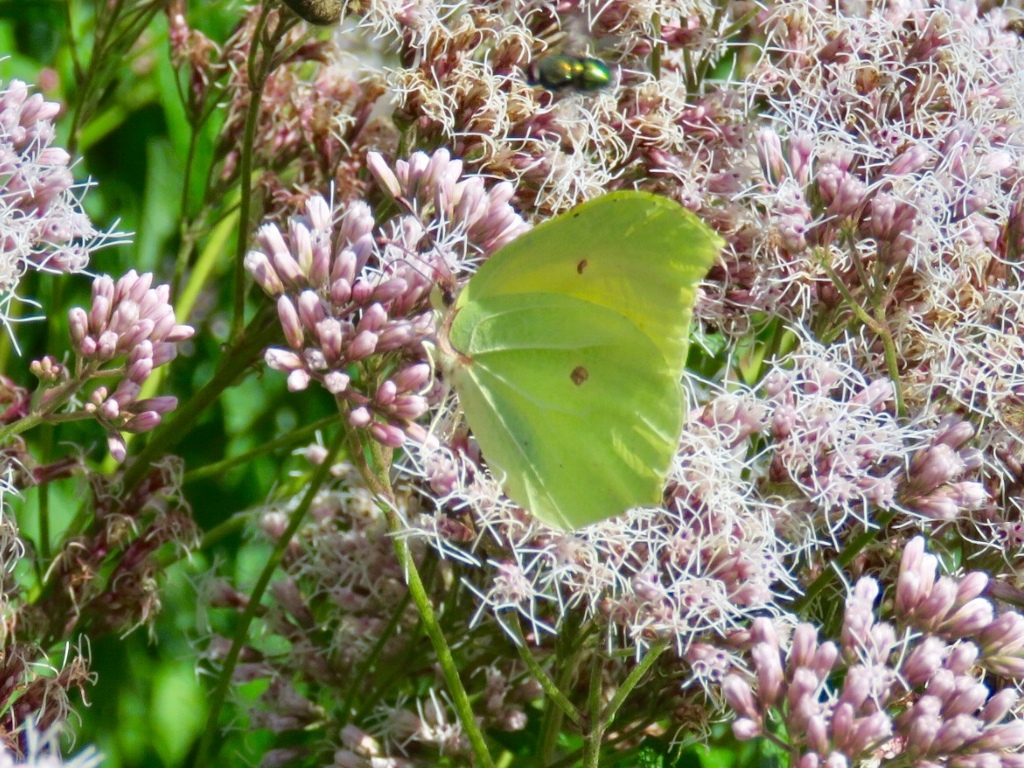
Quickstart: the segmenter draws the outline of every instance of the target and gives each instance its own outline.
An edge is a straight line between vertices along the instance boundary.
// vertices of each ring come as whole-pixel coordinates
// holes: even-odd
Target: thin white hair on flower
[[[91,745],[70,760],[64,760],[61,755],[60,742],[61,728],[55,725],[40,732],[33,720],[28,720],[25,725],[23,731],[26,748],[24,759],[19,759],[0,742],[0,768],[92,768],[96,768],[102,764],[103,756]]]
[[[826,348],[805,337],[797,351],[780,360],[761,382],[772,406],[771,429],[775,442],[770,472],[785,477],[809,503],[787,527],[805,525],[817,528],[824,525],[833,541],[852,519],[871,526],[871,513],[878,507],[891,507],[896,504],[894,479],[904,463],[891,460],[904,455],[923,438],[922,428],[898,423],[886,410],[892,395],[892,384],[885,380],[870,381],[854,365],[857,346],[852,339]]]
[[[434,747],[442,755],[459,755],[467,749],[467,742],[458,718],[449,714],[451,705],[445,692],[438,692],[431,687],[426,696],[414,698],[414,710],[410,700],[403,696],[394,705],[381,703],[370,717],[370,732],[382,741],[389,753],[394,748],[406,755],[411,745],[428,745]]]
[[[0,195],[0,231],[4,245],[0,260],[0,292],[5,297],[0,306],[0,322],[11,332],[14,321],[9,312],[10,301],[15,296],[22,276],[30,269],[55,274],[85,271],[92,253],[101,248],[126,242],[126,233],[95,228],[82,206],[82,198],[92,184],[88,182],[76,183],[71,172],[71,156],[63,149],[53,145],[56,135],[54,122],[61,105],[45,101],[40,94],[30,94],[29,86],[16,79],[0,88],[0,151],[4,183]]]
[[[521,641],[518,628],[507,621],[506,614],[512,611],[528,623],[533,642],[539,643],[544,636],[553,636],[557,634],[557,626],[542,619],[544,604],[555,602],[555,598],[538,590],[520,561],[523,551],[515,549],[511,552],[515,559],[510,561],[489,561],[487,565],[494,574],[486,591],[468,579],[464,579],[463,583],[481,601],[470,622],[471,626],[478,625],[487,612],[517,646]]]

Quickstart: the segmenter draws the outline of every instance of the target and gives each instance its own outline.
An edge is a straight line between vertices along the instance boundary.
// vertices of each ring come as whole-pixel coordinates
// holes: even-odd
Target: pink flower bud
[[[401,188],[398,180],[379,152],[372,151],[367,153],[366,158],[367,167],[381,189],[385,191],[393,198],[397,198],[401,197]]]
[[[150,337],[155,340],[165,340],[170,333],[174,332],[176,322],[172,308],[168,304],[163,304],[146,313],[146,317],[153,321],[153,329]]]
[[[122,429],[127,432],[139,434],[147,432],[157,427],[161,423],[162,419],[161,415],[153,411],[143,411],[143,412],[131,418],[123,425]]]
[[[402,395],[395,398],[389,410],[393,417],[397,420],[406,420],[411,421],[416,419],[423,415],[428,409],[428,404],[426,399],[417,395]]]
[[[884,173],[885,176],[900,176],[914,173],[924,167],[931,157],[932,151],[926,144],[914,144],[895,158]]]
[[[116,400],[109,398],[101,404],[98,410],[98,416],[107,421],[114,421],[120,414],[120,408]]]
[[[823,203],[827,206],[833,202],[839,193],[840,188],[846,175],[843,171],[839,169],[835,163],[831,162],[826,162],[821,164],[820,168],[816,177],[817,189],[819,195]]]
[[[153,321],[148,318],[141,318],[134,323],[127,331],[122,333],[118,343],[118,349],[123,352],[131,349],[150,337],[154,326]]]
[[[281,282],[288,288],[300,288],[306,285],[305,276],[299,265],[293,257],[279,229],[274,224],[264,224],[258,231],[257,238],[261,244]]]
[[[942,666],[946,653],[946,646],[938,637],[926,637],[924,641],[913,648],[901,670],[902,675],[913,688],[927,683]]]
[[[388,316],[387,312],[382,305],[378,303],[374,303],[365,309],[356,327],[356,332],[369,331],[376,332],[387,322]]]
[[[98,347],[96,340],[90,337],[85,337],[78,346],[78,351],[81,356],[85,358],[90,358],[96,355]]]
[[[153,355],[154,348],[152,343],[148,340],[144,340],[128,350],[127,363],[129,366],[141,360],[151,360]]]
[[[799,624],[794,631],[787,660],[787,667],[804,667],[809,666],[817,649],[817,632],[813,625],[807,624]]]
[[[195,329],[188,325],[179,324],[174,326],[172,330],[165,335],[165,340],[169,342],[179,343],[190,339],[195,333]]]
[[[901,724],[900,731],[906,734],[906,751],[909,756],[922,756],[928,754],[934,743],[943,722],[939,714],[942,704],[934,697],[924,696],[900,719],[906,721],[905,725]]]
[[[461,160],[454,160],[448,164],[443,174],[437,181],[433,194],[435,209],[450,217],[452,210],[452,205],[455,194],[455,190],[463,170],[463,164]]]
[[[1019,752],[1024,745],[1024,720],[1017,719],[1011,722],[986,728],[979,738],[971,742],[970,746],[972,751],[985,752],[998,752],[1004,750],[1013,750]]]
[[[129,366],[126,374],[128,379],[139,385],[143,385],[153,370],[153,362],[151,358],[142,358]]]
[[[956,751],[975,741],[981,733],[981,723],[972,717],[962,715],[958,715],[951,718],[943,718],[943,722],[939,729],[934,742],[931,747],[933,752],[939,754],[947,753]]]
[[[417,331],[412,327],[410,323],[401,321],[387,324],[379,333],[378,342],[378,350],[385,351],[400,348],[419,338]]]
[[[732,723],[732,731],[735,738],[739,741],[744,741],[754,739],[761,735],[761,728],[757,722],[752,719],[746,718],[739,718]]]
[[[375,222],[370,206],[365,201],[357,201],[346,208],[341,224],[340,231],[341,241],[355,247],[360,243],[365,242],[370,238]]]
[[[145,273],[141,275],[132,269],[118,280],[115,286],[114,297],[114,303],[137,303],[141,302],[146,293],[151,288],[153,277],[152,273]]]
[[[754,137],[755,145],[765,179],[772,184],[778,184],[785,176],[786,172],[785,161],[782,151],[781,141],[777,133],[769,128],[763,128],[756,131]]]
[[[109,452],[114,461],[120,464],[124,462],[127,454],[127,446],[123,438],[118,433],[108,433],[107,440]]]
[[[352,410],[349,416],[349,423],[353,426],[359,428],[367,426],[372,421],[372,416],[369,410],[365,407],[360,406]]]
[[[394,382],[390,380],[385,380],[378,388],[374,398],[374,403],[379,406],[386,406],[391,404],[395,399],[397,392],[397,388]]]
[[[361,306],[367,304],[373,296],[374,292],[374,286],[364,280],[360,279],[352,285],[352,301],[356,304]]]
[[[993,695],[985,705],[981,712],[980,716],[986,723],[996,723],[1001,720],[1011,711],[1018,701],[1020,697],[1017,691],[1012,688],[1003,688]]]
[[[947,445],[940,443],[918,452],[914,457],[909,468],[910,481],[908,485],[908,490],[924,495],[950,480],[963,470],[963,464],[954,449]]]
[[[756,669],[758,693],[763,706],[772,707],[776,705],[780,697],[784,680],[784,674],[778,649],[767,643],[758,643],[751,650],[751,656]]]
[[[324,387],[333,395],[339,395],[347,389],[350,382],[350,377],[345,373],[338,371],[332,371],[324,376]]]
[[[290,392],[304,391],[308,387],[311,379],[309,373],[304,369],[295,369],[288,374],[287,381],[287,387]]]
[[[978,598],[968,602],[945,619],[942,624],[943,631],[954,637],[960,638],[973,636],[991,623],[994,618],[994,612],[992,604],[984,599]]]
[[[350,360],[356,361],[364,358],[372,354],[376,350],[377,340],[378,338],[376,334],[368,331],[362,331],[348,344],[347,355]]]
[[[451,165],[457,165],[460,176],[462,164],[461,160],[451,161],[450,154],[446,148],[442,147],[435,150],[430,156],[422,174],[418,196],[425,199],[434,197],[437,183],[445,176]]]
[[[101,362],[108,362],[117,354],[118,335],[110,331],[104,331],[100,336],[97,343],[97,349],[95,357]]]
[[[979,635],[978,640],[986,655],[998,653],[1014,653],[1024,648],[1024,617],[1014,611],[1006,611],[986,627]]]
[[[308,217],[313,229],[318,235],[322,233],[329,233],[333,223],[332,218],[332,212],[326,200],[320,195],[314,195],[307,198],[306,205],[306,209]]]
[[[406,437],[429,450],[437,450],[439,447],[439,442],[419,424],[409,423],[404,426]],[[432,482],[432,487],[439,491],[440,489],[435,487]]]
[[[472,177],[461,182],[456,186],[455,195],[455,208],[452,219],[457,222],[464,222],[468,227],[478,220],[486,209],[486,191],[482,180],[478,177]]]
[[[726,676],[722,683],[722,691],[728,704],[737,714],[755,721],[760,721],[760,711],[749,684],[737,675],[730,674]]]
[[[153,411],[158,414],[163,414],[174,410],[177,406],[178,402],[178,398],[174,396],[158,396],[136,401],[134,407],[139,410]]]
[[[854,724],[847,743],[849,754],[858,754],[867,752],[872,746],[886,742],[893,735],[893,722],[885,712],[876,711],[866,717],[858,719]]]
[[[386,303],[390,302],[399,297],[407,291],[409,286],[406,280],[400,277],[393,277],[379,284],[374,292],[373,296],[374,302]]]
[[[243,264],[246,269],[265,293],[273,298],[285,292],[285,287],[266,255],[262,251],[251,250],[246,254]]]
[[[88,315],[84,310],[78,307],[75,307],[70,310],[68,315],[69,323],[69,331],[73,344],[77,348],[88,333]]]
[[[971,571],[961,578],[957,586],[957,595],[956,599],[958,603],[964,603],[978,597],[984,593],[989,581],[988,575],[979,571]]]
[[[278,314],[286,340],[293,349],[302,349],[304,342],[304,334],[297,310],[291,300],[285,295],[281,295],[278,299],[277,304]]]
[[[937,565],[937,560],[924,552],[924,538],[919,536],[913,538],[905,547],[902,557],[896,592],[896,614],[901,616],[910,615],[927,596],[934,583]]]
[[[337,364],[342,358],[343,344],[344,338],[341,324],[335,317],[329,317],[316,324],[316,334],[327,365],[332,366]]]
[[[784,214],[778,218],[776,225],[784,247],[791,253],[799,253],[807,249],[806,235],[808,222],[804,216],[795,214]]]
[[[330,288],[330,297],[333,304],[337,307],[343,307],[348,303],[352,295],[352,288],[350,282],[342,277],[332,282]]]
[[[302,324],[305,329],[312,329],[316,328],[317,324],[328,317],[328,309],[321,300],[315,291],[307,289],[301,292],[298,298],[297,306],[298,314]]]
[[[806,727],[806,737],[808,746],[815,751],[824,754],[828,754],[830,745],[829,732],[828,724],[821,715],[814,715],[809,718]]]
[[[103,294],[94,296],[89,313],[89,328],[94,334],[102,332],[107,326],[111,310],[111,301]],[[95,281],[98,283],[102,278]]]
[[[405,435],[403,431],[396,426],[375,421],[370,427],[370,434],[375,440],[385,446],[393,448],[399,448],[405,443]]]
[[[313,254],[312,239],[308,228],[295,218],[291,218],[288,223],[291,246],[290,250],[303,273],[306,283],[310,285],[318,285],[311,277]]]
[[[412,392],[417,393],[427,384],[430,379],[432,370],[430,365],[426,363],[418,363],[408,366],[400,371],[393,379],[396,387],[399,392]]]

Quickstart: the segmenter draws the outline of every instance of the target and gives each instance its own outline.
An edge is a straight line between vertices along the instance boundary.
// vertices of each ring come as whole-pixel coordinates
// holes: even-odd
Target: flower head
[[[268,295],[274,297],[288,348],[272,348],[265,353],[268,366],[288,374],[288,388],[298,392],[316,380],[344,406],[350,425],[368,431],[378,442],[395,448],[403,443],[408,433],[423,434],[415,422],[429,407],[425,393],[433,379],[423,343],[435,334],[435,316],[427,297],[437,281],[446,281],[513,238],[526,226],[508,204],[513,189],[506,183],[487,188],[480,177],[462,178],[462,164],[440,149],[430,156],[418,152],[391,170],[379,155],[370,154],[370,168],[378,182],[405,210],[379,226],[366,203],[357,201],[346,206],[337,226],[323,197],[309,198],[306,216],[290,219],[287,236],[274,224],[264,224],[259,233],[260,248],[247,254],[246,267]]]

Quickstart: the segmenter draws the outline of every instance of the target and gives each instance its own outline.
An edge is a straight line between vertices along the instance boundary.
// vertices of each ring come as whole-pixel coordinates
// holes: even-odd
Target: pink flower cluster
[[[260,248],[246,255],[246,267],[266,293],[274,298],[288,348],[270,348],[265,355],[268,366],[288,374],[288,389],[299,392],[316,380],[342,404],[350,425],[367,430],[380,443],[393,447],[402,445],[407,435],[423,436],[415,422],[429,406],[423,393],[432,378],[422,341],[433,335],[435,318],[427,298],[436,281],[462,271],[467,258],[489,253],[514,237],[525,225],[506,203],[511,195],[510,185],[499,184],[488,191],[480,178],[461,179],[462,164],[440,149],[431,158],[420,152],[396,164],[397,172],[391,172],[379,156],[372,156],[371,169],[387,191],[409,209],[378,227],[366,202],[348,204],[336,227],[324,198],[312,197],[307,202],[307,216],[290,218],[287,237],[276,225],[266,224],[259,231]]]
[[[119,377],[116,387],[99,384],[89,392],[85,407],[108,431],[108,443],[112,454],[119,462],[125,458],[126,447],[120,432],[142,433],[151,430],[161,422],[163,414],[176,408],[178,398],[166,396],[139,399],[143,386],[156,368],[172,361],[177,355],[178,345],[192,337],[195,329],[177,323],[169,298],[169,285],[152,286],[153,274],[139,275],[132,269],[115,283],[108,275],[97,278],[92,286],[92,304],[88,310],[76,307],[69,311],[69,330],[77,359],[72,381],[83,382],[104,378]],[[33,365],[34,371],[53,382],[69,375],[49,358]],[[60,389],[55,389],[44,395],[44,405],[47,400],[56,401]]]
[[[1024,617],[1010,610],[995,620],[992,603],[980,596],[988,580],[982,573],[969,573],[961,579],[936,577],[937,559],[924,551],[924,540],[917,536],[905,548],[895,592],[892,623],[877,621],[874,611],[879,592],[878,582],[866,577],[859,580],[849,595],[839,644],[818,641],[818,632],[810,623],[797,626],[786,653],[770,620],[754,621],[749,652],[754,675],[730,674],[722,684],[726,699],[739,718],[732,725],[738,739],[767,736],[789,750],[795,765],[805,768],[859,764],[867,760],[892,759],[923,768],[944,765],[960,768],[1018,768],[1024,765],[1024,721],[1010,715],[1020,696],[1011,683],[1024,681]],[[979,680],[978,668],[989,674]]]
[[[25,270],[30,268],[56,272],[78,272],[86,267],[90,254],[104,239],[81,209],[76,195],[75,184],[69,165],[71,157],[64,149],[52,145],[56,135],[54,121],[61,109],[60,105],[45,101],[40,94],[31,94],[24,82],[13,80],[0,93],[0,254],[0,287],[6,293],[14,289]]]

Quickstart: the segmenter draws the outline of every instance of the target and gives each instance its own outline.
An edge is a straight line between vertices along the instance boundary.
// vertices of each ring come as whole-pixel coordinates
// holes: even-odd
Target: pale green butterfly
[[[440,342],[443,365],[457,393],[465,417],[493,474],[503,479],[507,496],[545,523],[561,529],[575,529],[636,507],[657,505],[683,427],[684,404],[681,380],[689,343],[689,326],[696,290],[724,243],[707,225],[672,200],[646,193],[622,190],[596,198],[538,226],[498,251],[472,276],[445,317]]]

